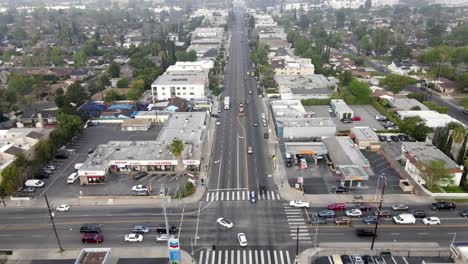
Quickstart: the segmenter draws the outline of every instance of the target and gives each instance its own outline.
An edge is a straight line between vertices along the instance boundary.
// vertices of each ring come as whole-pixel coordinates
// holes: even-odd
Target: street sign
[[[179,240],[175,238],[171,238],[168,243],[169,251],[169,262],[172,263],[180,263],[181,259],[180,248]]]

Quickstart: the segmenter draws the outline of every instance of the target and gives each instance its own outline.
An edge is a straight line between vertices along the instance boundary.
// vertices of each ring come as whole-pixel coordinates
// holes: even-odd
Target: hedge
[[[331,99],[315,99],[311,98],[313,99],[305,99],[301,100],[302,105],[305,106],[322,105],[329,105],[331,101]]]

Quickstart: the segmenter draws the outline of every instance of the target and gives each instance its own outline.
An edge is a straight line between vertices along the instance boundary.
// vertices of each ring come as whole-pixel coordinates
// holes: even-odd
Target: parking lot
[[[160,126],[153,126],[147,131],[130,132],[122,131],[120,124],[111,124],[107,125],[96,125],[88,127],[81,136],[72,142],[60,152],[68,155],[68,159],[54,159],[50,164],[55,166],[56,169],[45,182],[45,187],[36,191],[33,196],[38,197],[45,193],[52,198],[66,198],[77,197],[80,195],[128,195],[132,194],[132,186],[139,184],[150,184],[153,190],[151,194],[158,195],[161,188],[165,188],[168,196],[173,194],[186,183],[187,177],[170,172],[154,174],[150,173],[145,177],[136,181],[125,175],[110,175],[105,184],[96,185],[80,186],[78,180],[73,184],[67,184],[67,178],[71,173],[76,171],[74,167],[78,163],[82,163],[87,160],[89,150],[95,150],[98,145],[107,143],[109,141],[148,140],[155,140],[159,133],[161,128]]]
[[[328,111],[329,106],[325,105],[326,106],[305,106],[306,111],[313,112],[315,113],[314,117],[330,117],[333,121],[337,127],[337,131],[341,131],[348,130],[353,127],[358,126],[367,126],[374,129],[379,130],[383,130],[384,128],[374,117],[380,113],[370,105],[350,105],[350,108],[354,111],[354,115],[361,117],[361,121],[356,121],[347,124],[340,121],[339,117],[332,117]]]

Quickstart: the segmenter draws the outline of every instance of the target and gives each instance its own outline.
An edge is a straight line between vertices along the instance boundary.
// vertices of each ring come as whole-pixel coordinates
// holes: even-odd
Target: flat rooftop
[[[285,142],[285,149],[287,153],[296,154],[313,154],[315,153],[319,155],[328,153],[327,149],[324,144],[323,142]]]
[[[430,143],[422,142],[402,142],[402,151],[408,155],[410,155],[410,158],[417,162],[418,161],[441,160],[445,162],[448,168],[459,168],[458,164],[456,163],[436,147]]]
[[[208,71],[174,71],[168,72],[158,77],[151,85],[175,85],[173,86],[180,85],[205,85],[207,80],[208,75]]]
[[[351,128],[351,131],[359,141],[379,141],[379,139],[376,133],[369,127],[355,127]]]
[[[337,166],[344,165],[349,165],[370,166],[368,161],[348,136],[339,136],[335,137],[331,137],[325,138],[323,140],[330,156],[333,161]]]
[[[332,119],[327,117],[309,118],[293,118],[278,117],[276,120],[277,125],[283,127],[336,127],[335,123],[331,120]]]
[[[271,102],[271,107],[276,118],[283,117],[302,117],[306,112],[306,111],[302,104],[299,100],[277,100]]]
[[[282,87],[291,89],[291,90],[295,89],[298,91],[314,89],[325,89],[333,87],[337,84],[337,80],[334,78],[328,78],[323,75],[319,74],[312,74],[310,75],[276,75],[275,80],[280,88],[281,89]]]
[[[390,100],[389,99],[390,104],[397,109],[402,110],[410,110],[414,107],[419,107],[421,111],[422,110],[429,110],[429,108],[420,102],[415,99],[409,98],[394,98]]]

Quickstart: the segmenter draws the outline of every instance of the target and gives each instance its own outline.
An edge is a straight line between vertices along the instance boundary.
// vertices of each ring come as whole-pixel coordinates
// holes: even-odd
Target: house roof
[[[457,163],[456,163],[436,147],[430,143],[422,142],[402,142],[402,151],[410,161],[414,164],[420,161],[426,162],[432,160],[440,160],[444,161],[448,169],[454,169],[461,172],[462,171],[459,167]]]

